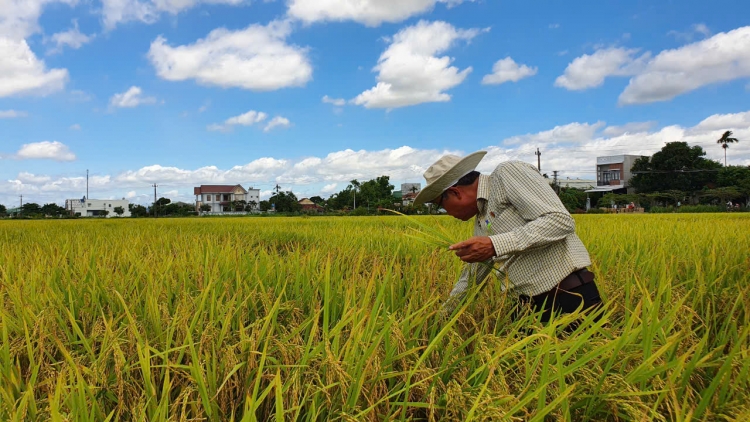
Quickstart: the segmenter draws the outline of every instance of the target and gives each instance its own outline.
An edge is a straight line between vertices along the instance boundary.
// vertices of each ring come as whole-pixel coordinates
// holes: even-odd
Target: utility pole
[[[535,153],[536,157],[537,155],[538,163],[538,170],[541,174],[541,167],[540,163],[541,153],[538,147]]]
[[[86,185],[86,198],[88,201],[89,197],[89,171],[87,168]]]
[[[154,183],[152,186],[154,189],[154,204],[153,206],[154,210],[154,214],[155,218],[157,216],[156,211],[157,193],[157,189],[158,185]]]
[[[23,196],[21,193],[20,198],[20,208],[22,208],[23,204]]]
[[[558,172],[559,171],[555,170],[553,172],[553,178],[554,176],[553,182],[554,188],[557,194],[559,195],[559,188],[557,180],[558,180]]]

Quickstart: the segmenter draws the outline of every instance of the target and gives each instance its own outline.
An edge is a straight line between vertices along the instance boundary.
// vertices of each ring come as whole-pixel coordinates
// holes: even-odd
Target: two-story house
[[[597,187],[586,191],[593,192],[632,193],[634,188],[629,188],[628,183],[632,177],[631,169],[636,160],[643,156],[638,155],[617,155],[613,156],[607,156],[597,157],[596,169],[597,175]]]
[[[230,203],[236,203],[243,201],[257,209],[260,199],[260,190],[251,188],[246,189],[239,185],[203,185],[194,188],[194,195],[196,195],[196,210],[200,211],[203,204],[210,205],[211,209],[207,212],[216,213],[234,211],[234,209],[230,209]]]

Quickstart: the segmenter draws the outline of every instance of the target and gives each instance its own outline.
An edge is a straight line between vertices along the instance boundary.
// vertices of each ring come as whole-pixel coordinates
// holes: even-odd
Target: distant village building
[[[597,180],[581,179],[577,178],[573,179],[569,178],[561,179],[558,178],[558,185],[562,188],[572,188],[584,190],[596,188],[597,184]],[[554,183],[554,179],[549,179],[550,184]]]
[[[122,207],[124,211],[121,217],[130,217],[131,215],[129,208],[129,201],[124,199],[120,200],[110,200],[88,199],[84,197],[80,199],[66,199],[65,204],[65,208],[73,216],[77,215],[83,217],[104,217],[109,218],[119,216],[115,213],[114,209],[118,207]]]
[[[613,156],[607,156],[597,157],[596,169],[597,179],[597,183],[596,187],[586,191],[594,193],[599,192],[608,193],[610,192],[620,194],[633,193],[634,189],[629,187],[628,183],[632,177],[631,169],[636,160],[643,157],[639,155],[617,155]]]
[[[408,206],[413,204],[415,199],[418,194],[418,192],[410,192],[402,194],[402,205],[404,206]]]
[[[213,213],[230,212],[235,210],[230,209],[230,203],[237,203],[244,200],[247,205],[252,205],[254,209],[257,209],[260,202],[260,189],[255,189],[251,187],[246,189],[239,185],[202,185],[199,187],[194,187],[194,194],[196,198],[195,206],[197,211],[201,211],[201,205],[208,204],[211,208],[209,212]]]
[[[324,212],[324,208],[321,206],[313,202],[308,198],[303,198],[297,202],[301,205],[303,213],[304,212],[316,212],[320,213]]]
[[[402,183],[401,186],[401,193],[402,197],[408,193],[417,193],[421,191],[421,183]]]
[[[21,211],[23,211],[21,207],[16,207],[12,208],[7,208],[6,210],[6,214],[9,216],[14,217],[12,216],[17,216],[23,212]]]

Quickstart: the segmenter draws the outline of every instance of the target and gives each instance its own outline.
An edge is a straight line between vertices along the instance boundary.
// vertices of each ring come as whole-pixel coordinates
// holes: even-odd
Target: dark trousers
[[[583,303],[582,310],[592,311],[599,307],[602,303],[598,289],[594,280],[594,274],[584,268],[584,269],[573,272],[550,291],[531,297],[523,295],[519,297],[519,312],[530,305],[535,312],[542,312],[541,321],[548,322],[554,314],[571,313],[576,311]],[[575,322],[567,327],[565,331],[572,332],[578,327],[579,323]],[[601,316],[597,315],[596,320]]]

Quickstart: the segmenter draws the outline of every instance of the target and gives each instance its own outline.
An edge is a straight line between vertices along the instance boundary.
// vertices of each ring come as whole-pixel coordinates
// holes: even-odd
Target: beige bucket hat
[[[463,157],[450,154],[442,157],[430,167],[424,174],[427,184],[419,193],[414,200],[415,205],[420,205],[426,202],[431,202],[456,183],[460,178],[473,171],[486,154],[486,151],[478,151]]]

